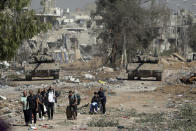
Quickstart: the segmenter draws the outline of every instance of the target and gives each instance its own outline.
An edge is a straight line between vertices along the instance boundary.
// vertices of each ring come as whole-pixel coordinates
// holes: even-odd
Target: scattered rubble
[[[0,100],[6,100],[7,98],[3,96],[0,95]]]
[[[189,76],[194,70],[189,68],[187,69],[168,70],[168,69],[163,72],[163,82],[150,81],[146,80],[142,81],[127,81],[127,75],[126,71],[114,71],[114,69],[109,67],[101,67],[103,68],[92,70],[82,70],[76,71],[65,70],[60,76],[59,80],[31,81],[32,82],[19,81],[14,85],[0,85],[0,89],[2,97],[0,96],[1,101],[0,106],[0,118],[5,119],[11,123],[17,125],[21,124],[24,120],[21,106],[19,100],[19,94],[24,90],[43,88],[48,88],[49,85],[52,84],[56,87],[58,91],[62,91],[57,104],[57,111],[58,115],[63,115],[65,108],[68,104],[67,97],[69,90],[78,90],[81,94],[81,98],[83,103],[78,107],[78,112],[80,117],[88,119],[83,123],[73,122],[68,121],[64,122],[64,117],[60,125],[66,126],[70,129],[82,130],[87,129],[89,130],[94,127],[100,127],[101,130],[103,126],[104,127],[114,127],[114,129],[121,129],[150,130],[155,130],[157,125],[157,129],[162,129],[163,123],[168,124],[166,120],[171,119],[177,120],[175,114],[164,110],[168,110],[175,111],[185,103],[193,103],[194,101],[185,97],[188,95],[182,93],[189,89],[186,86],[182,91],[177,92],[178,88],[174,90],[172,85],[182,85],[181,77]],[[100,114],[93,115],[89,115],[89,103],[92,95],[94,91],[96,91],[102,86],[106,92],[108,102],[106,115],[105,113],[104,117]],[[143,99],[138,98],[143,101],[141,105],[137,105],[136,109],[137,108],[152,109],[152,112],[160,110],[165,112],[162,115],[162,112],[157,114],[155,113],[148,113],[143,110],[145,113],[135,112],[139,109],[128,110],[134,105],[126,105],[134,101],[142,94],[139,93],[145,93],[148,91],[149,95],[154,95],[153,99],[157,95],[159,95],[158,90],[167,100],[160,104],[156,105],[155,99],[151,104],[149,101],[145,101],[144,99],[148,99],[147,97]],[[125,98],[127,99],[125,103],[122,102],[123,96],[120,96],[119,103],[111,104],[111,99],[118,97],[123,94],[129,92],[131,95]],[[39,127],[40,129],[44,128],[48,129],[55,128],[56,130],[56,126],[52,125],[40,124]],[[172,91],[177,94],[169,99],[167,98],[167,94],[171,93]],[[183,59],[176,55],[175,57],[179,57],[177,61],[183,62]],[[168,89],[167,92],[163,89],[167,84]],[[19,71],[15,73],[18,75],[22,75],[22,72]],[[171,65],[170,61],[166,61]],[[122,76],[118,76],[121,72]],[[57,123],[60,123],[60,119]],[[161,88],[163,91],[161,93]],[[164,108],[163,110],[160,108]],[[130,96],[133,95],[134,97]]]
[[[84,77],[87,79],[95,79],[95,76],[94,76],[90,74],[84,74]]]
[[[184,76],[181,78],[180,79],[181,82],[185,84],[194,84],[196,81],[196,73],[190,73],[189,75],[185,76]]]
[[[72,76],[64,76],[64,78],[63,79],[68,81],[76,83],[80,83],[80,80],[76,78],[75,78]]]
[[[2,61],[4,62],[0,62],[0,68],[5,68],[6,69],[10,67],[10,64],[6,61]]]
[[[177,70],[165,70],[164,73],[165,75],[164,82],[167,86],[168,85],[180,84],[181,83],[183,78],[187,78],[187,76],[190,76],[191,72],[191,70],[186,70],[181,69]]]
[[[119,75],[117,77],[118,80],[127,80],[128,78],[128,73],[125,71],[121,71]]]
[[[175,101],[169,101],[166,106],[166,108],[174,108],[176,105]]]
[[[109,67],[105,67],[103,65],[103,67],[96,70],[100,71],[109,72],[114,72],[114,69]]]
[[[177,53],[173,53],[172,56],[183,62],[186,62],[186,59],[181,56]]]

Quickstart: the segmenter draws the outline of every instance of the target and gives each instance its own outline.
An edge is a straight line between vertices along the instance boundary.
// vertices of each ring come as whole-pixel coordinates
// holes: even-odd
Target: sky
[[[67,9],[65,8],[70,8],[71,10],[75,10],[77,8],[82,8],[87,4],[91,2],[93,2],[96,0],[56,0],[56,6],[62,8]],[[32,1],[31,5],[33,9],[39,9],[40,7],[40,0],[32,0]]]
[[[195,12],[196,14],[196,0],[167,0],[168,2],[168,6],[171,8],[177,9],[178,8],[186,8],[184,9],[188,10],[192,12]],[[195,6],[191,6],[194,4],[195,4]]]
[[[57,7],[64,8],[70,8],[72,11],[76,9],[77,8],[82,8],[88,3],[96,1],[94,0],[56,0],[56,3]],[[192,11],[196,13],[196,0],[164,0],[168,2],[168,6],[171,8],[176,9],[177,7],[180,8],[184,8],[188,10]],[[32,0],[32,8],[35,9],[39,9],[40,7],[40,0]],[[195,6],[193,6],[191,5],[195,4]]]

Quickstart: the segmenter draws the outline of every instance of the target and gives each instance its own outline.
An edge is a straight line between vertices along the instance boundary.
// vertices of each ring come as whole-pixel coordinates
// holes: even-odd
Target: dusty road
[[[135,125],[135,121],[139,118],[133,117],[133,110],[139,113],[166,113],[177,110],[177,106],[178,106],[184,103],[196,103],[196,94],[195,96],[196,89],[192,88],[188,85],[167,85],[163,82],[149,80],[139,81],[116,80],[111,82],[110,78],[115,78],[118,72],[110,73],[98,73],[86,71],[85,72],[79,71],[68,71],[70,72],[63,71],[63,72],[59,81],[52,80],[48,79],[42,80],[35,79],[34,81],[15,81],[10,83],[11,87],[3,89],[0,89],[0,95],[6,96],[7,98],[6,102],[9,104],[11,100],[19,100],[22,91],[32,89],[36,92],[38,88],[47,88],[51,84],[55,85],[55,89],[61,91],[61,95],[58,99],[56,110],[56,114],[54,116],[54,120],[50,121],[45,120],[37,122],[37,126],[38,130],[43,131],[49,130],[54,131],[69,131],[76,130],[103,131],[120,131],[117,127],[92,127],[88,124],[96,119],[107,118],[107,117],[119,121],[119,125],[122,126]],[[86,104],[90,102],[94,91],[98,91],[99,87],[104,87],[105,93],[107,97],[107,105],[106,103],[107,113],[104,115],[100,114],[92,115],[88,115],[89,107],[79,110],[78,119],[74,121],[66,120],[65,109],[68,104],[67,93],[70,90],[76,90],[80,94],[82,99],[79,107]],[[13,126],[10,128],[14,131],[28,130],[28,127],[22,126],[24,124],[23,119],[16,123],[17,126]],[[71,75],[76,78],[80,79],[79,83],[72,82],[64,78],[65,76],[69,76]],[[84,79],[82,75],[86,73],[89,73],[96,76],[96,79]],[[18,106],[19,109],[22,109],[19,103],[12,103],[13,105]],[[104,81],[107,83],[101,84],[98,82],[99,79]],[[21,119],[22,114],[20,112],[16,118]],[[0,101],[0,106],[5,102]],[[163,74],[164,77],[169,75],[168,74]],[[43,127],[46,123],[47,127]]]
[[[106,92],[107,98],[107,111],[106,115],[112,115],[118,113],[110,109],[114,109],[127,110],[134,109],[139,113],[146,112],[144,113],[166,112],[171,111],[176,109],[172,108],[168,108],[167,105],[169,101],[174,98],[176,102],[180,102],[185,100],[190,101],[195,101],[196,97],[193,95],[185,95],[183,94],[183,90],[186,90],[187,87],[184,87],[184,89],[182,89],[182,92],[176,91],[168,88],[166,89],[162,89],[162,87],[158,87],[156,90],[152,91],[141,91],[137,92],[132,90],[132,87],[130,90],[122,87],[121,89],[119,88],[113,90],[109,88]],[[68,104],[67,97],[67,96],[62,95],[59,99],[58,105],[59,104],[60,105],[57,109],[57,114],[54,115],[54,120],[52,121],[38,121],[37,124],[38,130],[42,130],[44,131],[49,130],[53,131],[62,130],[66,131],[77,130],[81,130],[82,127],[86,128],[90,131],[105,131],[103,130],[112,131],[117,131],[119,130],[115,127],[106,128],[100,127],[89,127],[88,124],[91,120],[95,118],[101,117],[104,115],[100,114],[94,115],[90,115],[88,114],[88,110],[89,106],[85,111],[85,113],[79,113],[78,118],[76,121],[70,121],[66,120],[66,116],[64,112],[67,104]],[[97,88],[87,88],[81,87],[80,90],[76,88],[80,93],[82,97],[82,101],[81,105],[83,105],[90,102],[90,99],[92,95],[93,91],[98,90]],[[152,83],[148,81],[126,81],[126,87],[128,85],[127,84],[132,85],[138,85],[142,83],[145,87],[148,87],[149,83]],[[125,119],[130,125],[133,121],[133,118],[124,119],[122,114],[119,119],[121,124],[123,125]],[[16,126],[11,129],[15,131],[28,130],[28,128],[26,127],[20,126]],[[52,126],[52,129],[42,128],[44,127],[40,126],[44,124],[50,124],[47,126]],[[59,90],[67,92],[70,89],[64,88],[63,88]],[[157,82],[157,86],[161,86],[159,82]],[[178,91],[181,87],[178,87]],[[179,95],[182,94],[183,96]]]

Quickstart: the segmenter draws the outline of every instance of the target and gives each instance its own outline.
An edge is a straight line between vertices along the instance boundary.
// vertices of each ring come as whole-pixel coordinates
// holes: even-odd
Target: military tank
[[[136,59],[133,60],[133,62],[129,63],[127,66],[128,79],[130,80],[134,80],[136,78],[138,79],[150,77],[155,77],[157,81],[161,81],[162,79],[163,66],[162,64],[158,64],[159,62],[159,61],[158,57],[156,57],[145,55],[140,55],[142,56],[137,56]]]
[[[25,79],[29,81],[33,80],[32,79],[32,77],[49,77],[53,76],[54,79],[59,79],[59,74],[60,68],[59,63],[55,63],[55,61],[52,57],[51,55],[47,54],[36,54],[38,55],[33,55],[30,57],[28,62],[24,65]]]

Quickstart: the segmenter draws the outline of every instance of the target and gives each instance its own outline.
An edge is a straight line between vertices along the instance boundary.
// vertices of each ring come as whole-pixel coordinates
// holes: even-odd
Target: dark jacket
[[[91,103],[95,102],[99,104],[100,102],[100,98],[95,96],[94,96],[91,101]]]
[[[33,96],[28,96],[27,99],[27,103],[29,107],[29,109],[36,109],[37,107],[37,96],[35,95],[31,95]]]
[[[37,97],[42,104],[43,102],[43,98],[41,94],[37,94]],[[39,102],[39,104],[40,104],[40,103]]]
[[[74,95],[70,96],[71,95],[68,96],[69,100],[69,104],[70,106],[74,106],[75,102],[76,104],[76,99]]]
[[[41,93],[42,97],[45,97],[47,92],[43,91]]]
[[[101,101],[102,102],[106,102],[106,96],[105,96],[103,91],[99,91],[98,94]]]
[[[45,106],[46,104],[46,107],[48,103],[47,92],[42,91],[41,93],[43,102]]]

